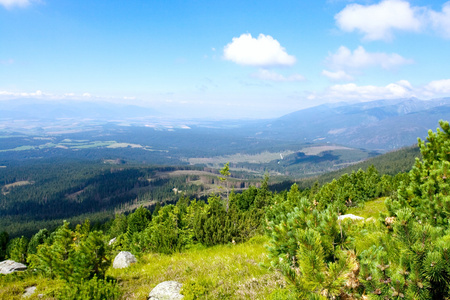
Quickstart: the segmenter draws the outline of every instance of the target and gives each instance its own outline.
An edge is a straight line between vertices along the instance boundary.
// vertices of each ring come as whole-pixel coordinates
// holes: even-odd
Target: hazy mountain
[[[69,100],[57,101],[48,101],[32,99],[14,99],[16,100],[0,101],[0,110],[1,112],[0,119],[39,119],[44,120],[67,119],[85,119],[108,120],[117,120],[142,117],[157,115],[156,111],[150,108],[141,107],[133,105],[117,104],[105,102],[67,101]]]
[[[296,140],[329,142],[368,149],[387,150],[394,149],[413,144],[417,141],[417,137],[425,137],[430,128],[434,130],[438,125],[439,119],[450,120],[450,98],[436,99],[426,101],[414,99],[383,100],[353,104],[327,104],[294,112],[276,119],[261,123],[253,129],[255,136],[285,140]]]

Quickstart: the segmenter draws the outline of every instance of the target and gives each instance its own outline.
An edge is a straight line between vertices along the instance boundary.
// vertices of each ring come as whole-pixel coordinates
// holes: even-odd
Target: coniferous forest
[[[139,299],[162,279],[178,279],[183,285],[181,293],[189,299],[450,299],[450,232],[448,217],[450,213],[450,186],[448,180],[450,165],[450,125],[442,120],[436,132],[430,130],[426,140],[417,142],[420,150],[408,171],[400,162],[397,173],[386,167],[377,169],[374,164],[342,174],[335,174],[333,179],[316,180],[310,184],[294,183],[288,189],[272,188],[267,175],[258,185],[250,184],[248,188],[237,190],[227,163],[216,177],[221,189],[204,197],[197,197],[184,186],[185,193],[167,193],[176,196],[174,202],[151,189],[151,172],[162,172],[159,168],[147,169],[125,168],[112,170],[111,166],[98,166],[88,183],[78,180],[93,168],[78,168],[75,173],[69,169],[60,175],[71,180],[62,180],[55,198],[47,197],[40,188],[54,179],[41,175],[42,181],[33,192],[40,201],[52,203],[52,206],[33,206],[29,203],[21,203],[19,198],[12,202],[3,201],[1,209],[10,219],[15,215],[24,215],[27,207],[36,211],[41,222],[48,214],[44,207],[54,207],[59,224],[55,227],[35,227],[33,233],[27,227],[21,232],[0,232],[0,260],[9,259],[29,265],[27,271],[0,276],[0,299],[20,299],[27,286],[38,286],[32,299]],[[103,210],[113,216],[91,220],[87,217],[79,222],[62,221],[69,218],[67,207],[79,211],[79,216],[93,214],[106,202],[120,203],[139,195],[150,195],[156,199],[152,206],[137,205],[130,213]],[[111,266],[114,256],[121,251],[131,251],[139,261],[127,271],[113,270]],[[32,182],[27,178],[20,178],[12,173],[3,179],[3,186],[15,182]],[[82,198],[86,189],[91,189],[98,202],[89,202]],[[338,217],[349,213],[365,215],[364,221]],[[13,197],[20,187],[2,191],[4,196]],[[226,255],[233,258],[214,270],[207,268],[225,260]],[[140,186],[127,178],[140,178]],[[407,150],[407,160],[414,150]],[[376,204],[375,212],[367,213]]]

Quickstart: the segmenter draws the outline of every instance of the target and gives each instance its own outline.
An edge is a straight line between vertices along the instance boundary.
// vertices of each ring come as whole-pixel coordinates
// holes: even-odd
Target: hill
[[[342,103],[322,105],[294,112],[276,119],[265,122],[253,129],[255,134],[261,137],[272,138],[283,140],[303,140],[309,142],[317,141],[335,143],[352,147],[383,151],[388,151],[413,144],[417,141],[417,137],[425,138],[430,128],[434,128],[440,119],[446,120],[450,119],[450,98],[436,99],[426,101],[413,98],[414,99],[383,100],[351,104]]]

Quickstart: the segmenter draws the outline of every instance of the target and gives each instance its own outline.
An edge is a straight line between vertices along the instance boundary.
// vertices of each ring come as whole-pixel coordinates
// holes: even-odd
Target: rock
[[[110,246],[116,242],[116,237],[112,239],[111,239],[108,244]]]
[[[365,220],[363,219],[365,218],[361,217],[351,214],[345,214],[347,215],[342,215],[338,217],[338,220],[340,220],[349,219],[347,218],[354,220]]]
[[[150,292],[148,300],[175,300],[182,299],[184,296],[180,294],[180,292],[182,285],[181,283],[174,281],[166,281],[159,284]]]
[[[21,263],[18,263],[14,261],[10,260],[7,260],[0,262],[0,273],[3,274],[8,274],[12,273],[16,271],[22,271],[27,269],[27,266]]]
[[[25,298],[30,296],[35,293],[36,289],[36,286],[30,286],[32,287],[27,287],[25,290],[25,292],[22,296],[22,298]]]
[[[121,251],[115,258],[113,262],[113,268],[117,269],[120,268],[126,268],[130,266],[132,264],[137,262],[137,261],[134,255],[129,252],[125,251]]]

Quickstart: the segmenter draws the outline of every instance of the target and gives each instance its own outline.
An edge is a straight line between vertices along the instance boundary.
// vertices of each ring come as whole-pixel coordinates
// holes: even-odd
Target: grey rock
[[[116,237],[112,239],[111,239],[108,244],[110,246],[116,242]]]
[[[363,219],[365,218],[361,217],[351,214],[345,214],[347,215],[342,215],[338,217],[338,220],[350,219],[355,220],[365,220]]]
[[[132,264],[137,262],[137,260],[135,256],[129,252],[127,251],[121,251],[115,258],[113,262],[113,267],[114,269],[125,268],[129,267]]]
[[[166,281],[159,284],[150,292],[148,300],[178,300],[183,298],[184,296],[180,294],[180,292],[182,285],[181,283],[174,281]]]
[[[25,298],[30,296],[35,293],[36,289],[36,286],[30,286],[32,287],[27,287],[25,290],[25,292],[22,296],[22,298]]]
[[[22,271],[27,269],[27,266],[21,263],[18,263],[14,261],[10,260],[7,260],[0,262],[0,273],[3,274],[8,274],[12,273],[16,271]]]

